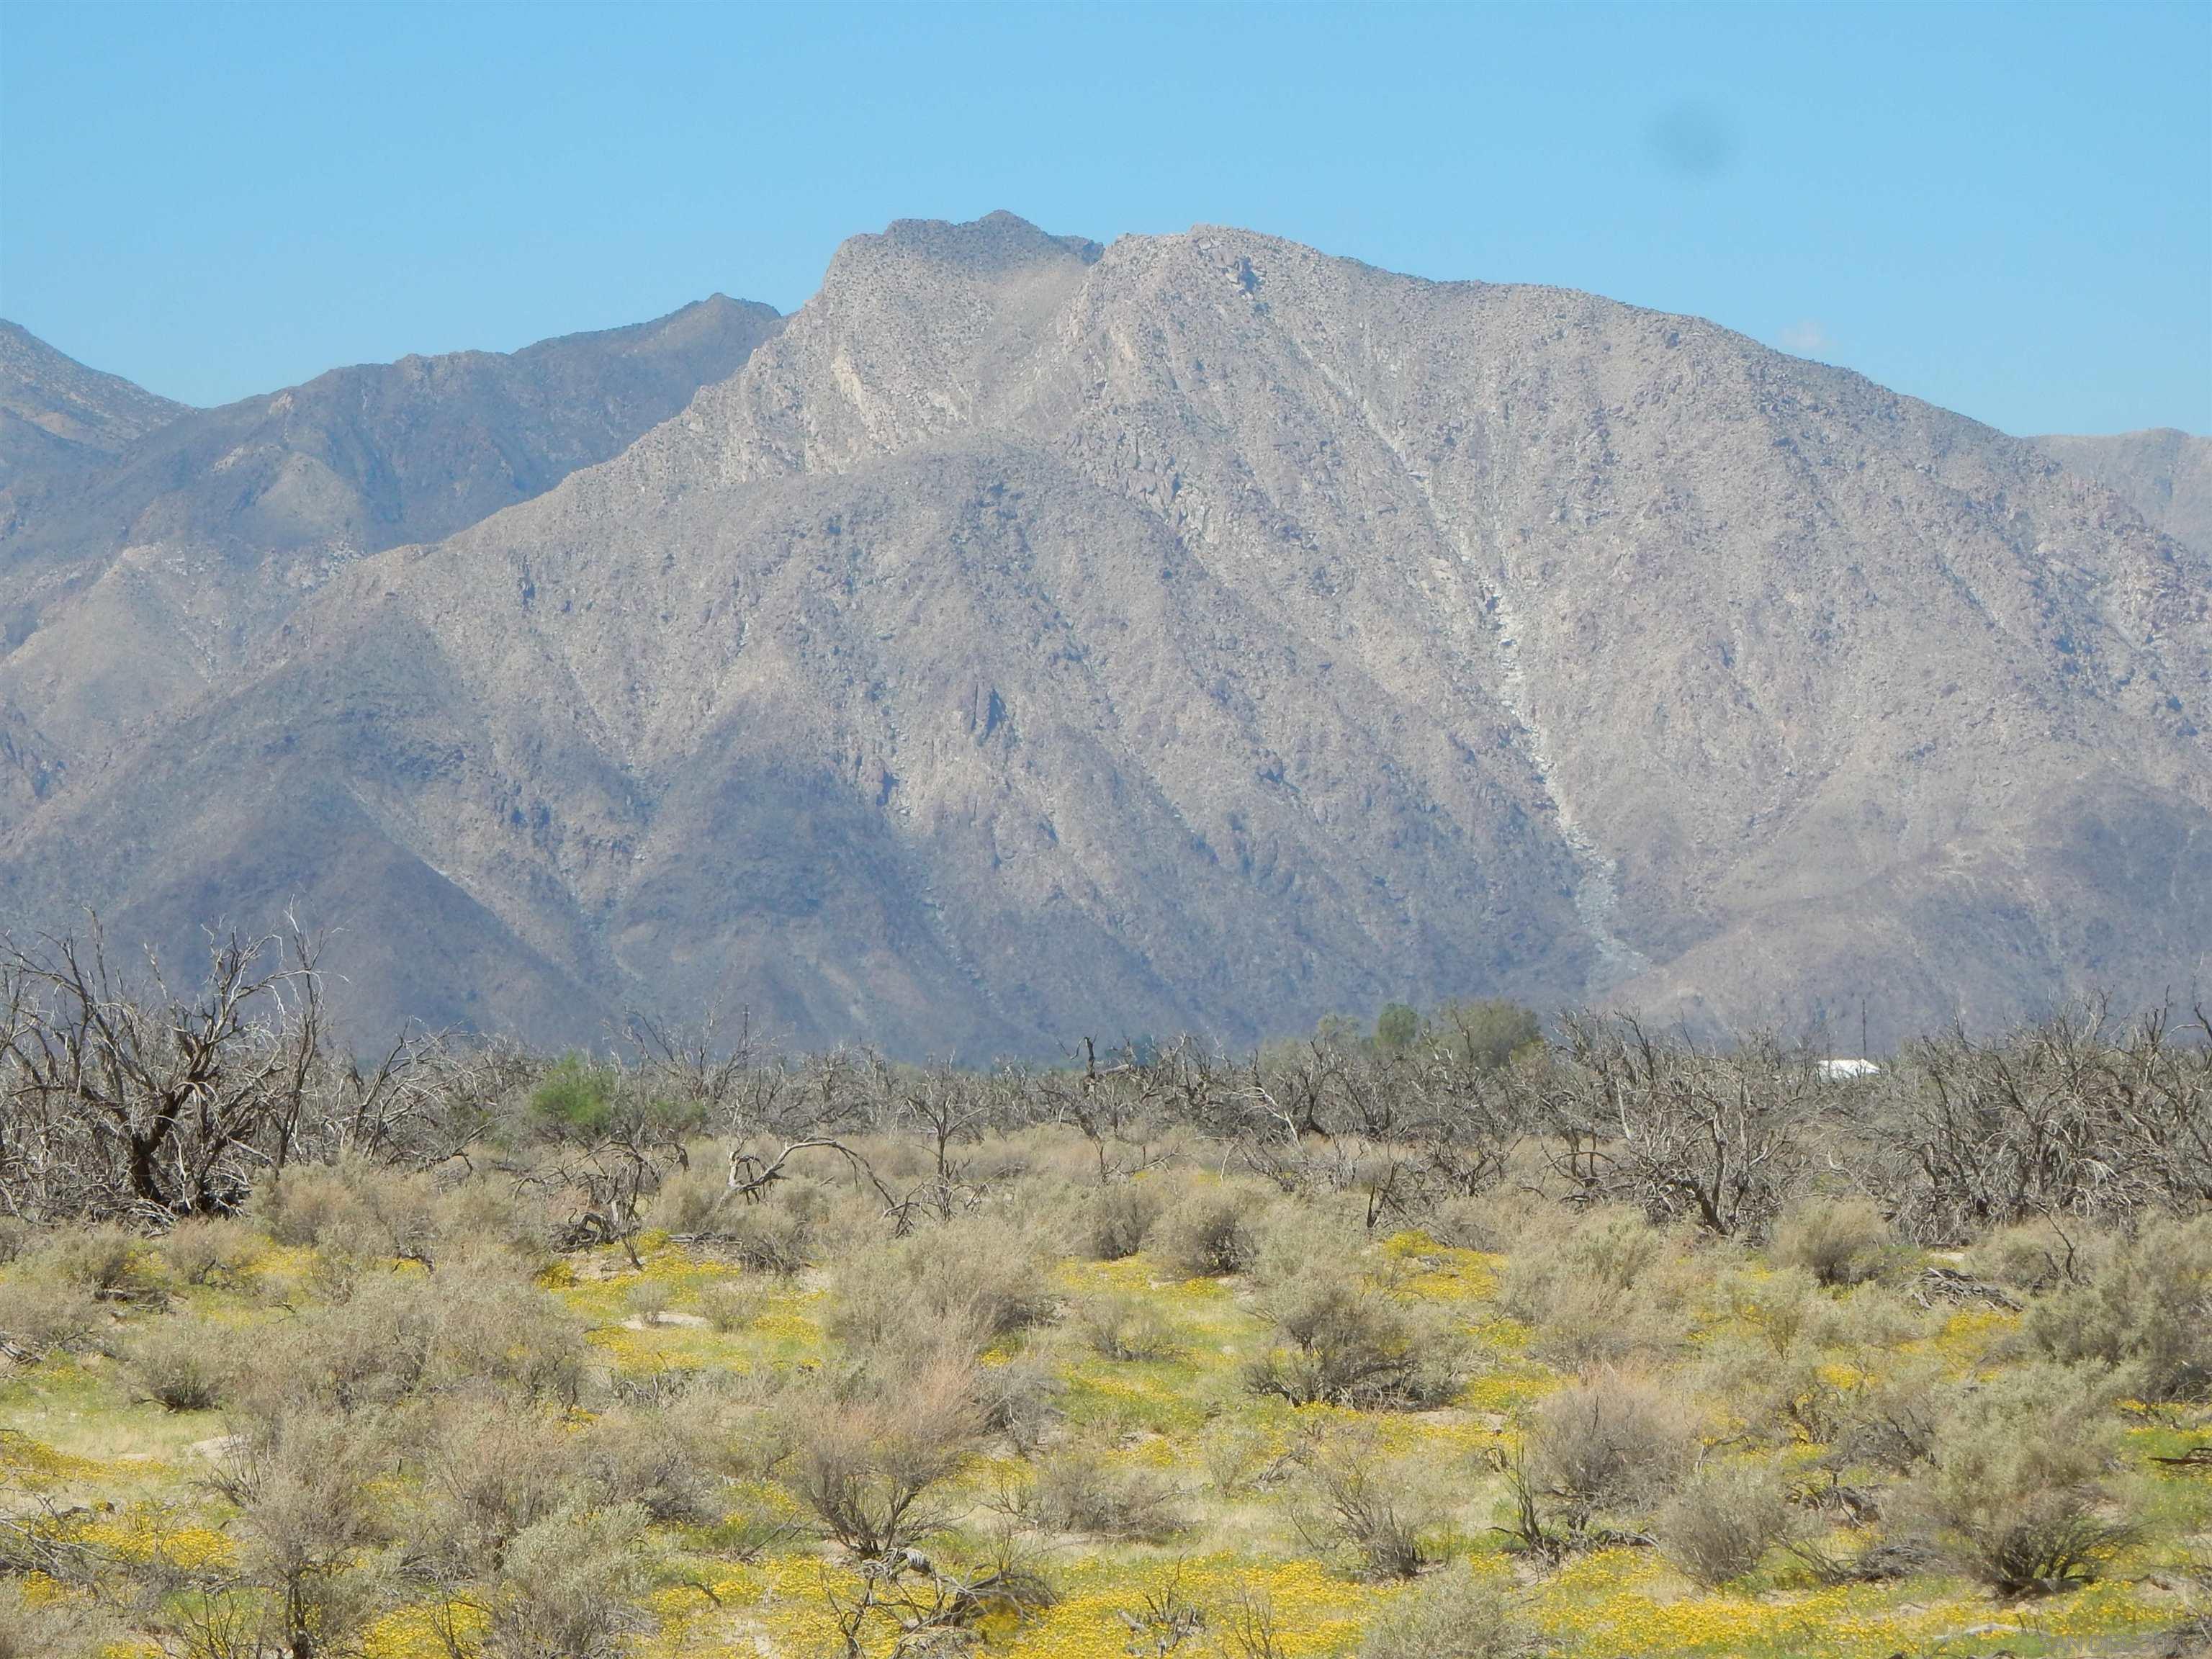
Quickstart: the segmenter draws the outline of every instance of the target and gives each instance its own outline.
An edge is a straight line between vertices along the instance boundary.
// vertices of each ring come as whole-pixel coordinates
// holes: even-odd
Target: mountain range
[[[2092,987],[2154,1002],[2212,979],[2212,477],[2202,437],[2017,438],[1704,322],[1548,287],[1416,280],[1231,228],[1090,243],[1000,213],[967,225],[907,220],[840,247],[817,295],[789,318],[717,297],[641,328],[333,374],[219,410],[183,410],[9,331],[1,340],[0,905],[21,933],[99,908],[109,933],[178,955],[218,915],[262,927],[287,908],[337,931],[329,958],[364,1030],[406,1018],[586,1042],[622,1008],[732,1006],[797,1044],[865,1037],[905,1054],[1056,1053],[1071,1039],[1196,1030],[1240,1044],[1340,1010],[1480,994],[1630,1006],[1705,1030],[1823,1020],[1884,1040],[1954,1016],[1984,1026]]]

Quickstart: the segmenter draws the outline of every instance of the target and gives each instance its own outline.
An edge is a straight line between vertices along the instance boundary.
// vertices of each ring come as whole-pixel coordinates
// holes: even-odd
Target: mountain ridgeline
[[[817,295],[790,318],[717,299],[642,329],[334,374],[222,410],[181,411],[78,369],[64,460],[8,458],[0,684],[0,902],[19,925],[64,926],[96,905],[112,937],[186,952],[208,919],[323,923],[362,1029],[405,1017],[584,1041],[620,1008],[736,1006],[796,1043],[863,1036],[907,1054],[1056,1053],[1067,1040],[1193,1030],[1237,1042],[1382,1001],[1502,993],[1543,1006],[1602,1001],[1711,1027],[1869,1019],[1876,1039],[1956,1014],[1983,1025],[2093,986],[2148,1001],[2212,981],[2212,548],[2203,526],[2203,439],[2020,440],[1705,323],[1550,288],[1417,281],[1234,228],[1090,244],[1000,214],[965,225],[905,221],[840,248]]]

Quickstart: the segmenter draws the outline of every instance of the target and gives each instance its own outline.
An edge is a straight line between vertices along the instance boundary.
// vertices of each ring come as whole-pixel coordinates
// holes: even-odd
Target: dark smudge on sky
[[[1647,131],[1647,143],[1653,155],[1668,170],[1688,178],[1711,178],[1726,171],[1733,162],[1737,148],[1736,135],[1731,123],[1721,112],[1703,104],[1682,103],[1663,111],[1652,120]]]

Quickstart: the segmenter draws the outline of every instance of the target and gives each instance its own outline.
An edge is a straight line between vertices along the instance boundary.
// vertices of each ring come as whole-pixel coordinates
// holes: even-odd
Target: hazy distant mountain
[[[2135,998],[2212,978],[2212,560],[2023,441],[1705,324],[1553,289],[1418,282],[1237,229],[1084,244],[998,214],[969,226],[905,222],[840,249],[817,296],[734,372],[616,456],[447,538],[350,562],[236,661],[235,677],[99,766],[80,766],[0,844],[0,882],[18,915],[97,900],[119,933],[179,943],[210,914],[265,917],[287,899],[349,929],[337,954],[367,1015],[460,1018],[575,1041],[624,1000],[679,1008],[725,996],[802,1041],[865,1035],[907,1050],[1048,1049],[1063,1037],[1197,1028],[1240,1038],[1385,1000],[1504,991],[1550,1003],[1601,997],[1727,1023],[1869,1011],[1876,1037],[1958,1010],[1986,1021],[2094,981]]]
[[[76,464],[89,455],[110,455],[185,412],[185,406],[158,397],[120,378],[88,368],[51,348],[15,324],[0,319],[0,488],[12,482],[21,467]]]
[[[2212,550],[2212,437],[2192,435],[2166,428],[2109,436],[2045,436],[2032,441],[2072,471],[2106,485],[2160,530],[2203,550]]]
[[[303,386],[211,410],[180,411],[109,377],[94,377],[108,402],[112,451],[18,507],[0,532],[1,611],[10,650],[0,665],[0,747],[16,755],[16,799],[51,787],[51,777],[231,677],[267,645],[293,606],[348,561],[403,543],[435,539],[550,487],[576,468],[605,459],[683,407],[701,385],[728,376],[781,321],[770,307],[714,296],[653,323],[546,341],[511,355],[469,352],[334,370]],[[29,404],[57,379],[45,363],[68,362],[15,330],[21,350],[0,360],[0,404]],[[159,405],[167,418],[128,421],[143,406]]]

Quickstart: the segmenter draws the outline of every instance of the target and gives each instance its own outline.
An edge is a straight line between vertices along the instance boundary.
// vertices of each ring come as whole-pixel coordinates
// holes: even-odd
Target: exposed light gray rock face
[[[2212,437],[2191,435],[2168,428],[2107,436],[2044,436],[2031,441],[2071,471],[2106,485],[2154,526],[2201,550],[2212,551]]]
[[[2094,982],[2135,998],[2212,978],[2212,561],[2023,441],[1704,324],[1557,289],[1418,282],[1236,229],[1085,244],[998,214],[971,225],[904,222],[841,248],[818,295],[734,372],[614,457],[441,541],[348,562],[245,655],[252,672],[66,783],[0,843],[0,877],[17,915],[96,898],[119,933],[176,942],[212,913],[263,918],[287,900],[349,928],[337,953],[367,1019],[413,1013],[574,1041],[620,1005],[742,1001],[796,1042],[866,1036],[908,1052],[1052,1051],[1064,1039],[1194,1028],[1239,1040],[1385,1000],[1497,992],[1737,1024],[1869,1010],[1877,1037],[1958,1012],[1985,1022]]]
[[[772,308],[714,296],[653,323],[543,342],[511,355],[469,352],[334,370],[305,385],[213,410],[184,411],[104,375],[67,380],[43,364],[66,361],[19,331],[0,337],[0,409],[42,396],[108,410],[105,425],[78,418],[103,453],[47,478],[0,521],[0,605],[9,652],[0,662],[0,746],[13,743],[14,808],[48,790],[58,771],[106,752],[244,672],[296,605],[348,562],[402,543],[434,540],[549,488],[578,467],[605,460],[684,405],[700,386],[728,376],[781,322]]]

